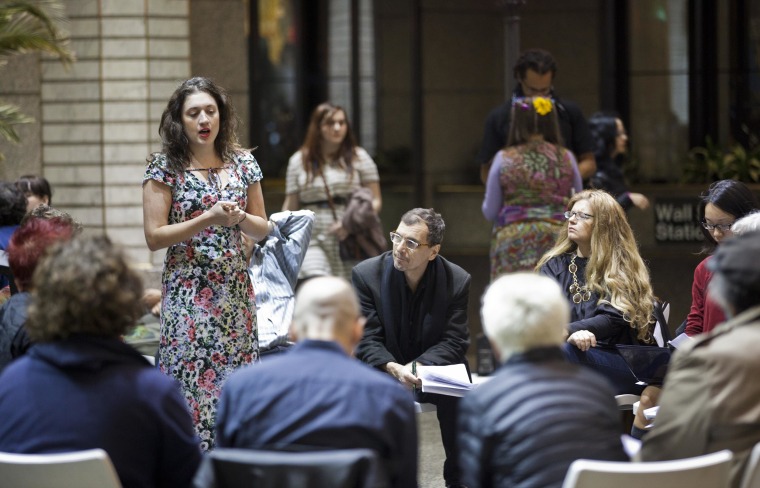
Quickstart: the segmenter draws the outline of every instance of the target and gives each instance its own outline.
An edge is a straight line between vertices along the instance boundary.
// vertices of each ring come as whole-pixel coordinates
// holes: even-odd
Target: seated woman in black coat
[[[597,170],[590,180],[591,187],[609,192],[626,211],[634,206],[643,210],[649,207],[649,200],[643,194],[630,191],[625,181],[622,165],[627,150],[628,138],[625,127],[621,119],[615,113],[597,112],[589,120],[589,126],[595,145],[594,153],[597,164]]]
[[[639,393],[642,388],[635,385],[636,380],[619,354],[600,351],[602,344],[656,345],[653,337],[655,301],[649,279],[649,273],[638,251],[635,239],[622,208],[610,194],[600,190],[587,190],[573,196],[568,205],[569,210],[565,214],[568,224],[562,228],[556,245],[542,257],[537,266],[540,273],[557,280],[571,304],[568,343],[574,346],[566,348],[571,361],[588,363],[613,381],[619,393]]]

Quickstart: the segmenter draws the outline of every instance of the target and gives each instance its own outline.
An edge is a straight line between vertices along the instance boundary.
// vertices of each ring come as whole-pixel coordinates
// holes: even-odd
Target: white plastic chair
[[[747,461],[741,485],[741,488],[760,488],[760,443],[758,443],[753,448]]]
[[[568,469],[562,488],[639,488],[643,487],[652,488],[725,488],[729,486],[729,478],[730,464],[733,456],[731,451],[724,450],[715,453],[679,460],[652,462],[617,462],[580,459],[573,462]]]
[[[633,410],[637,407],[640,399],[640,395],[628,394],[622,394],[620,395],[616,395],[615,397],[619,410]],[[634,416],[636,412],[634,410]]]
[[[16,488],[121,488],[121,483],[107,453],[101,449],[88,450],[66,453],[42,454],[26,454],[0,453],[0,485]]]

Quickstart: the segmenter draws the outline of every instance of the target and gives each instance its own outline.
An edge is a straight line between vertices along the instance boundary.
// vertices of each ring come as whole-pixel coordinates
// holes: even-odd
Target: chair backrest
[[[670,312],[670,306],[669,302],[656,300],[655,303],[654,315],[656,320],[655,326],[653,330],[653,335],[659,347],[666,347],[667,342],[671,339],[668,324]]]
[[[730,465],[733,455],[728,449],[714,453],[680,460],[652,462],[615,462],[580,459],[573,462],[568,469],[562,488],[640,488],[644,485],[648,488],[724,488],[729,486],[729,477]]]
[[[754,447],[747,461],[742,481],[741,488],[760,488],[760,443],[757,443]]]
[[[18,488],[121,488],[121,483],[107,453],[101,449],[88,450],[66,453],[42,454],[22,454],[0,453],[0,485]]]
[[[379,488],[387,486],[385,476],[380,468],[378,458],[375,452],[369,449],[347,449],[299,452],[220,448],[208,453],[194,480],[194,488],[229,488],[246,487],[267,488],[319,488],[323,487],[342,488]]]

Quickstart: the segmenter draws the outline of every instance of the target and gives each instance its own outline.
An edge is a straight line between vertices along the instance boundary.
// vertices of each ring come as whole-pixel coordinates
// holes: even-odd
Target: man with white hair
[[[735,221],[731,226],[731,232],[736,236],[742,235],[746,233],[755,232],[760,231],[760,211],[755,211]]]
[[[578,458],[621,461],[626,459],[620,439],[620,421],[613,391],[604,378],[588,368],[566,362],[561,349],[567,335],[566,328],[570,315],[568,303],[556,282],[550,278],[530,273],[517,273],[502,276],[489,287],[484,296],[481,312],[484,330],[501,365],[492,378],[464,397],[460,405],[459,424],[460,463],[465,486],[520,487],[560,487],[570,464]]]
[[[296,343],[287,354],[279,355],[261,364],[251,365],[233,374],[224,386],[217,414],[217,446],[225,447],[260,449],[267,448],[369,448],[375,450],[384,462],[390,485],[396,487],[417,487],[417,439],[416,422],[412,397],[394,380],[351,357],[354,348],[362,336],[365,319],[361,316],[358,301],[350,284],[342,278],[320,277],[305,282],[297,293],[291,331]]]

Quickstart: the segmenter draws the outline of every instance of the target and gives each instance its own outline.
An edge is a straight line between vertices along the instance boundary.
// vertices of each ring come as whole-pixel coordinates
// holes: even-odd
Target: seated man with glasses
[[[445,227],[442,217],[432,209],[416,208],[405,213],[395,231],[390,234],[393,250],[358,264],[353,270],[352,280],[360,301],[363,315],[367,317],[364,334],[356,350],[357,358],[395,377],[401,384],[410,389],[421,386],[421,382],[412,371],[415,364],[428,365],[445,365],[466,363],[465,355],[469,345],[469,337],[467,309],[471,276],[465,271],[439,255]],[[458,453],[456,438],[458,398],[415,391],[416,401],[436,404],[446,458],[444,465],[444,476],[447,486],[460,486],[460,474],[457,463]]]

